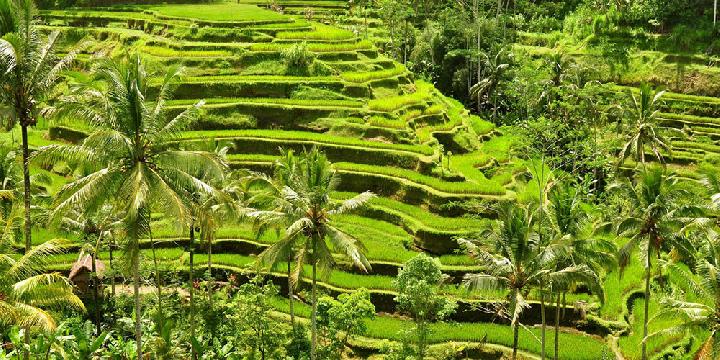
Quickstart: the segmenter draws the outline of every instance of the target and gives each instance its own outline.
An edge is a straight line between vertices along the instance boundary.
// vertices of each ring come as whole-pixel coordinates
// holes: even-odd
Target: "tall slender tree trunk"
[[[111,277],[111,295],[114,300],[116,293],[116,282],[113,264],[113,250],[115,246],[115,240],[113,239],[109,247],[109,265]]]
[[[517,352],[519,336],[519,318],[510,324],[512,325],[513,333],[513,337],[512,360],[516,360],[517,358]],[[512,296],[517,299],[519,290],[515,289],[513,292]]]
[[[493,89],[493,122],[496,123],[497,123],[497,90]]]
[[[644,312],[643,329],[642,352],[642,360],[647,360],[647,344],[646,340],[648,335],[648,323],[650,295],[650,282],[652,269],[651,256],[651,246],[648,246],[648,266],[646,270],[645,287]]]
[[[714,3],[713,21],[714,26],[716,26],[717,22],[717,16],[718,0],[715,0]]]
[[[540,289],[541,295],[540,293],[541,305],[541,360],[545,360],[546,356],[546,314],[545,299],[544,288],[542,283]]]
[[[92,260],[91,269],[92,275],[93,297],[95,321],[96,332],[95,335],[99,337],[100,331],[100,308],[98,291],[99,283],[99,278],[97,274],[96,263],[96,254],[94,251],[91,255],[91,262]]]
[[[30,326],[26,326],[22,329],[24,329],[24,338],[25,348],[23,351],[23,356],[25,360],[29,360],[30,358],[29,348],[30,340]]]
[[[133,259],[132,272],[133,270],[133,288],[135,307],[135,336],[136,344],[137,360],[142,360],[142,336],[141,321],[142,317],[141,312],[141,306],[139,290],[140,284],[139,257],[139,253],[137,258]]]
[[[212,271],[212,264],[213,266],[212,259],[212,237],[208,233],[207,242],[207,250],[208,258],[207,262],[208,272],[208,282],[207,289],[208,303],[210,308],[212,309],[213,301],[213,295],[214,279]]]
[[[519,336],[519,325],[517,321],[513,324],[513,343],[512,356],[512,360],[516,360],[517,358],[517,352]]]
[[[191,339],[195,340],[195,315],[194,292],[194,240],[195,236],[194,231],[194,222],[191,222],[190,226],[189,237],[190,242],[189,247],[189,290],[190,312],[190,321]],[[191,357],[193,360],[197,359],[197,352],[195,346],[195,341],[191,341]]]
[[[312,289],[311,293],[312,299],[311,329],[311,360],[316,360],[317,358],[316,350],[317,346],[317,305],[316,282],[316,272],[317,268],[316,249],[316,240],[313,244],[312,275]]]
[[[288,290],[289,306],[292,329],[295,330],[295,320],[294,309],[293,288],[293,284],[291,278],[291,257],[288,258],[287,270]]]
[[[23,166],[24,198],[24,216],[25,220],[24,227],[25,249],[25,254],[30,251],[32,242],[31,237],[31,225],[32,227],[30,212],[30,187],[29,162],[29,147],[26,121],[21,121],[22,144]],[[30,360],[30,355],[27,349],[30,342],[30,328],[25,326],[25,331],[24,340],[26,347],[24,351],[24,360]]]
[[[158,314],[161,320],[164,320],[164,310],[162,304],[162,281],[155,249],[155,243],[150,230],[149,233],[149,237],[153,258],[153,264],[154,270],[156,277],[156,291],[158,299]]]
[[[30,210],[31,208],[31,193],[30,191],[31,187],[29,169],[29,155],[28,132],[28,127],[21,122],[22,144],[23,168],[24,196],[24,217],[25,221],[24,226],[25,248],[25,253],[29,252],[32,244],[31,235],[31,227],[32,227]]]
[[[481,51],[481,40],[480,25],[479,4],[479,0],[473,0],[473,12],[475,23],[476,50],[477,60],[477,75],[477,83],[481,82],[481,62],[482,58]],[[481,98],[479,94],[477,99],[478,103],[478,115],[481,111]],[[469,76],[472,77],[472,75]]]
[[[560,312],[560,292],[558,292],[556,301],[555,318],[555,327],[554,350],[554,360],[558,360],[559,358],[559,334]]]

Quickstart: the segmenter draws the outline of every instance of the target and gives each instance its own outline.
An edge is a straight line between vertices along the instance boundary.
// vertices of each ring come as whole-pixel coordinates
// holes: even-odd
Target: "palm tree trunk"
[[[189,236],[190,240],[189,249],[189,290],[190,312],[190,321],[191,339],[195,340],[195,317],[194,294],[194,227],[194,223],[191,223],[190,228]],[[191,359],[195,360],[197,357],[197,353],[195,347],[195,341],[191,341]]]
[[[311,325],[311,360],[317,360],[317,292],[316,288],[317,270],[317,244],[320,240],[313,236],[312,241],[312,283],[311,300],[312,304]]]
[[[519,325],[517,321],[513,324],[513,343],[512,356],[512,360],[516,360],[517,358],[517,353],[519,334]]]
[[[25,222],[24,226],[25,246],[25,253],[29,252],[32,244],[31,237],[31,225],[30,204],[31,196],[30,189],[29,158],[28,130],[26,125],[21,122],[22,141],[23,171],[24,193],[24,212]]]
[[[115,293],[116,288],[115,277],[113,263],[113,257],[114,239],[113,239],[109,247],[109,267],[111,276],[111,295],[114,300],[115,296],[116,292]]]
[[[493,90],[493,122],[496,123],[497,123],[497,95],[496,91],[498,90]]]
[[[555,328],[554,351],[554,360],[558,360],[559,358],[559,334],[560,312],[560,293],[558,292],[556,301],[555,318]]]
[[[29,350],[30,340],[30,327],[25,325],[24,330],[24,338],[25,348],[23,352],[24,360],[29,360],[30,358]]]
[[[211,309],[213,304],[213,299],[212,301],[213,296],[214,278],[212,272],[212,238],[208,233],[207,244],[207,249],[208,259],[207,263],[208,271],[208,283],[207,288],[208,304]]]
[[[316,360],[317,334],[317,321],[316,317],[317,313],[317,305],[316,282],[316,272],[317,262],[315,258],[315,252],[313,253],[312,276],[312,303],[311,330],[312,334],[311,339],[311,360]]]
[[[642,352],[642,360],[647,360],[647,345],[646,341],[648,334],[648,323],[650,295],[650,281],[652,269],[651,258],[651,246],[648,246],[648,266],[646,270],[645,288],[644,311],[643,329]]]
[[[288,288],[289,306],[292,329],[295,330],[295,317],[294,313],[293,292],[293,286],[291,278],[291,262],[289,257],[287,266]]]
[[[140,284],[139,261],[139,257],[133,260],[132,270],[133,272],[133,287],[135,306],[135,332],[136,344],[137,360],[142,360],[142,345],[141,314],[141,307],[139,289]]]
[[[99,336],[100,332],[100,312],[98,291],[99,283],[99,279],[97,275],[96,262],[96,255],[94,251],[91,255],[91,262],[92,260],[91,269],[92,275],[93,297],[93,302],[95,309],[94,309],[96,332],[95,336]]]
[[[540,293],[541,305],[541,360],[545,360],[546,356],[546,316],[545,297],[543,285],[541,284],[540,290],[541,294]]]
[[[151,244],[151,248],[153,257],[153,264],[154,270],[156,277],[156,286],[158,301],[157,306],[158,304],[158,314],[161,320],[164,320],[164,313],[162,303],[162,290],[161,275],[159,270],[157,258],[155,248],[155,243],[150,230],[149,235],[149,239]]]

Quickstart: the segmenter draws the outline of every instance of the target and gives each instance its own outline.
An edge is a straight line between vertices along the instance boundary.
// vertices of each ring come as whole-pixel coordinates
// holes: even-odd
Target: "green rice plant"
[[[188,140],[193,139],[218,138],[255,137],[283,140],[311,141],[315,142],[339,145],[354,146],[369,148],[394,150],[411,152],[423,155],[432,155],[434,150],[430,146],[420,145],[398,144],[363,140],[361,139],[337,136],[307,132],[253,129],[254,130],[226,130],[204,131],[189,131],[181,134],[179,138]]]
[[[344,99],[343,100],[323,99],[301,99],[279,98],[210,98],[204,101],[207,105],[220,104],[246,103],[267,104],[274,104],[289,105],[309,107],[333,107],[356,108],[360,108],[364,105],[361,101]],[[197,103],[199,99],[180,99],[168,101],[169,106],[191,106]]]
[[[232,52],[227,51],[215,50],[178,50],[170,48],[155,46],[142,46],[140,50],[142,53],[158,57],[188,58],[199,57],[228,57],[232,56]]]
[[[405,180],[415,183],[422,186],[426,186],[438,191],[454,194],[500,195],[506,195],[506,189],[494,181],[479,177],[473,181],[459,182],[448,182],[431,176],[423,175],[413,171],[405,169],[390,167],[375,166],[371,165],[339,162],[334,164],[337,169],[347,171],[374,174],[378,174]]]
[[[307,45],[308,50],[317,53],[324,53],[341,52],[363,50],[368,50],[373,48],[373,44],[365,40],[353,43],[311,43]],[[255,51],[280,52],[292,46],[292,45],[281,43],[255,43],[250,46],[250,50]]]
[[[480,230],[486,228],[489,224],[489,220],[484,218],[464,217],[444,217],[430,212],[419,207],[403,203],[399,201],[384,197],[375,197],[369,202],[368,206],[374,209],[378,209],[403,218],[409,228],[426,228],[443,231],[467,231]],[[339,199],[350,199],[355,193],[337,192],[334,196]]]
[[[241,74],[244,75],[280,75],[284,77],[289,78],[284,74],[287,74],[287,66],[284,62],[276,60],[265,60],[248,66],[242,69]]]
[[[480,151],[490,156],[499,162],[502,163],[506,162],[510,160],[511,153],[511,149],[514,144],[517,140],[516,136],[510,135],[504,135],[502,136],[497,136],[493,137],[489,140],[482,143]]]
[[[310,68],[315,60],[315,56],[308,48],[307,43],[303,42],[294,44],[289,47],[282,49],[281,56],[287,68],[288,75],[298,75],[300,76],[309,75]]]
[[[441,114],[445,112],[445,107],[441,105],[437,104],[435,104],[425,109],[422,113],[424,115],[437,115]]]
[[[304,77],[281,75],[244,75],[230,74],[228,75],[218,75],[188,76],[181,79],[180,83],[185,84],[197,84],[232,83],[236,82],[245,83],[294,83],[309,84],[318,83],[323,84],[337,82],[333,77],[326,76],[318,77]],[[160,79],[153,78],[150,84],[157,85]],[[262,62],[266,66],[271,66],[264,62]]]
[[[333,219],[336,226],[341,230],[351,235],[360,241],[367,248],[366,257],[372,261],[385,261],[400,264],[417,255],[417,252],[409,250],[405,247],[413,242],[413,237],[400,227],[387,222],[372,219],[355,215],[334,216]]]
[[[279,32],[274,36],[278,39],[289,40],[347,40],[352,39],[356,36],[353,32],[340,28],[319,23],[312,23],[313,31],[285,31]]]
[[[716,118],[704,117],[692,115],[682,114],[665,113],[661,113],[657,116],[661,119],[673,120],[677,120],[688,124],[695,125],[695,124],[700,125],[705,124],[720,125],[720,118]]]
[[[368,102],[368,108],[371,110],[387,112],[392,112],[406,106],[423,104],[431,98],[434,88],[431,84],[423,81],[417,81],[415,84],[416,91],[410,94],[391,97],[386,97],[374,99]]]
[[[174,4],[149,7],[150,9],[156,11],[158,14],[173,17],[202,20],[224,22],[258,22],[262,21],[285,22],[291,21],[289,18],[278,13],[252,5],[246,4],[238,4],[230,2],[225,3],[219,2],[220,3],[198,4]]]
[[[692,102],[717,104],[720,105],[720,98],[715,97],[687,94],[672,92],[667,91],[663,96],[663,99],[668,100],[672,100]],[[618,85],[614,84],[606,84],[605,86],[609,89],[614,91],[621,92],[625,92],[630,91],[634,93],[639,93],[639,87]]]
[[[402,118],[404,122],[408,122],[423,115],[423,111],[418,109],[412,109],[412,110],[405,112],[402,116]]]
[[[40,10],[38,15],[42,18],[49,19],[102,19],[116,21],[125,21],[130,19],[141,20],[148,20],[152,18],[152,15],[137,11],[109,11],[87,10]]]
[[[683,150],[700,150],[704,152],[715,153],[720,153],[720,146],[713,144],[700,142],[680,141],[672,141],[672,147]]]
[[[359,83],[363,83],[375,80],[385,79],[395,77],[403,74],[407,72],[407,70],[404,65],[399,64],[395,64],[394,68],[375,71],[369,72],[345,72],[340,74],[341,78],[349,82]]]
[[[480,342],[511,347],[513,339],[511,327],[507,325],[484,323],[467,323],[445,322],[430,324],[429,342],[433,343],[456,342]],[[561,346],[559,358],[565,360],[595,360],[612,356],[612,353],[606,344],[601,339],[573,332],[560,332],[560,339]],[[366,336],[377,339],[386,339],[399,342],[403,341],[406,330],[413,326],[412,321],[385,315],[380,315],[370,320],[366,320],[367,330]],[[520,350],[535,354],[540,354],[540,344],[538,340],[541,330],[533,328],[522,328],[520,332],[519,345]],[[283,313],[289,313],[289,305],[287,299],[276,297],[271,302],[274,308]],[[297,316],[308,318],[311,310],[308,304],[301,303],[295,303],[295,311]],[[554,333],[548,332],[548,343],[554,342]],[[554,354],[552,349],[548,349],[550,357]]]
[[[470,123],[472,127],[476,134],[480,136],[485,135],[491,133],[495,129],[495,125],[491,122],[484,120],[479,117],[475,115],[470,115]]]
[[[43,146],[62,143],[61,141],[49,140],[46,135],[45,129],[41,127],[37,128],[32,128],[28,129],[28,141],[31,148],[35,148]],[[5,131],[0,132],[0,142],[19,146],[19,142],[21,138],[21,131],[19,127],[15,127],[10,131],[5,132]]]
[[[385,117],[381,116],[372,116],[368,119],[367,123],[370,125],[384,128],[399,129],[404,129],[407,127],[406,123],[402,121],[389,119]]]

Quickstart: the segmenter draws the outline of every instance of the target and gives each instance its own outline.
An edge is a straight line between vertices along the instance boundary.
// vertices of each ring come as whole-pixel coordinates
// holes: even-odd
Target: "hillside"
[[[353,214],[330,215],[337,229],[362,243],[372,270],[364,274],[337,250],[332,256],[339,265],[317,283],[322,293],[335,297],[367,289],[376,312],[363,335],[349,338],[350,358],[386,358],[389,346],[408,343],[406,331],[414,323],[398,308],[396,276],[406,262],[424,252],[438,259],[446,281],[439,292],[459,305],[447,321],[432,322],[428,339],[434,359],[446,353],[476,359],[497,359],[511,356],[514,332],[507,314],[497,309],[508,300],[507,293],[495,287],[469,291],[462,280],[491,266],[466,256],[457,239],[484,236],[502,214],[498,209],[505,203],[557,205],[536,194],[568,178],[580,185],[593,221],[613,225],[620,208],[610,194],[613,180],[641,172],[648,165],[662,163],[679,178],[696,184],[715,170],[720,150],[720,57],[691,49],[681,53],[663,48],[663,34],[647,34],[633,43],[618,66],[593,41],[619,33],[586,34],[516,25],[509,45],[495,52],[498,60],[506,50],[510,69],[486,95],[468,96],[475,61],[458,62],[447,48],[430,49],[430,53],[444,52],[445,59],[427,67],[416,50],[404,65],[394,52],[395,41],[382,8],[362,11],[345,1],[327,0],[240,0],[236,2],[91,6],[38,10],[37,25],[43,34],[59,33],[61,56],[78,50],[77,60],[60,87],[65,96],[88,82],[88,76],[100,61],[138,53],[151,70],[150,98],[160,94],[165,69],[183,66],[182,76],[172,84],[174,96],[166,102],[171,117],[199,105],[199,121],[172,141],[176,149],[227,153],[225,159],[234,175],[241,176],[249,171],[271,175],[288,149],[298,153],[319,148],[332,163],[341,180],[332,195],[335,202],[349,199],[367,190],[378,195]],[[521,315],[518,345],[521,358],[534,359],[544,356],[539,338],[547,336],[547,356],[562,359],[640,359],[643,320],[639,310],[644,306],[645,256],[635,252],[626,268],[608,267],[599,273],[603,297],[579,281],[559,292],[535,287],[523,294],[528,302]],[[223,282],[252,278],[258,254],[285,239],[285,231],[258,233],[252,223],[232,220],[217,229],[211,259],[201,252],[194,254],[195,264],[203,269],[212,261],[214,279]],[[189,272],[187,258],[191,245],[184,222],[151,214],[150,235],[140,240],[144,277],[161,279],[151,266],[160,266],[167,285],[182,285]],[[626,123],[613,109],[639,94],[645,82],[666,90],[652,115],[667,132],[668,146],[657,152],[644,144],[621,164],[619,159]],[[53,144],[80,144],[97,126],[63,114],[42,120],[29,133],[31,152]],[[681,331],[647,340],[651,359],[690,359],[702,346],[703,332]],[[60,236],[71,240],[70,253],[51,255],[49,268],[67,273],[81,250],[82,234],[34,227],[33,246]],[[31,172],[49,177],[45,190],[53,197],[80,172],[63,161],[48,166],[32,163]],[[304,264],[293,315],[305,321],[310,318],[311,265]],[[684,286],[670,290],[667,284],[683,279],[669,267],[653,279],[655,291],[666,290],[665,295],[689,292]],[[291,264],[282,261],[269,272],[268,277],[284,289]],[[271,300],[274,317],[285,319],[291,312],[287,297],[275,296]],[[622,248],[630,237],[599,231],[590,236]],[[650,322],[650,333],[680,324],[677,317]],[[581,65],[592,79],[574,87],[567,84]],[[658,255],[659,264],[682,258],[677,249]],[[19,127],[1,135],[7,143],[20,144]],[[661,296],[652,297],[648,309],[653,316],[662,310]],[[558,318],[560,351],[555,357],[553,326]],[[423,30],[417,20],[413,44],[420,46]],[[109,262],[113,254],[103,247],[97,258]],[[548,324],[548,333],[541,332],[541,321]],[[468,77],[458,81],[461,66]],[[571,69],[554,75],[552,68]],[[584,106],[583,116],[573,112]]]

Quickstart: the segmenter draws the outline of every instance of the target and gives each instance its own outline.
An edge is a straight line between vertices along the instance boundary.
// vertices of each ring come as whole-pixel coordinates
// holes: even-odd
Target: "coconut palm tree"
[[[22,227],[24,220],[23,208],[18,204],[18,200],[22,198],[24,190],[22,159],[12,145],[0,144],[0,209],[4,222],[5,228],[2,235],[10,239],[19,239],[22,234]],[[42,206],[50,201],[50,197],[47,191],[47,186],[52,182],[47,174],[39,172],[30,176],[31,184],[31,203],[35,204],[31,209],[32,216],[37,219],[43,216],[46,209]]]
[[[22,167],[17,160],[18,159],[17,152],[10,147],[4,145],[0,147],[0,216],[3,225],[1,241],[7,244],[15,243],[16,235],[22,232],[23,213],[23,209],[19,204],[17,200],[22,197],[23,190],[22,183]]]
[[[51,255],[59,254],[64,250],[59,240],[51,240],[33,248],[18,258],[13,252],[9,251],[10,245],[0,241],[0,288],[0,313],[4,314],[0,318],[0,322],[6,325],[17,325],[25,330],[25,344],[29,343],[30,331],[53,331],[57,324],[48,310],[54,309],[72,308],[84,311],[84,306],[82,302],[73,292],[73,288],[66,277],[57,272],[47,273],[46,266]],[[26,349],[24,358],[29,360],[29,354]]]
[[[532,219],[529,210],[509,203],[503,203],[498,210],[498,221],[492,228],[487,230],[476,240],[459,239],[459,243],[469,256],[485,266],[486,270],[482,273],[473,274],[469,273],[464,276],[464,285],[471,290],[484,290],[505,289],[509,291],[507,299],[508,303],[507,311],[513,328],[513,353],[512,358],[516,360],[520,316],[524,309],[530,306],[524,297],[540,279],[540,273],[545,265],[540,263],[540,252],[538,239],[531,224]]]
[[[135,333],[138,360],[142,357],[140,299],[139,294],[140,278],[139,269],[140,261],[139,240],[150,233],[151,211],[158,211],[174,219],[179,227],[189,222],[188,205],[182,194],[213,193],[214,189],[198,177],[220,177],[224,170],[222,162],[215,154],[202,151],[178,150],[176,142],[180,133],[195,120],[202,101],[173,116],[169,116],[165,105],[171,94],[171,84],[181,73],[181,67],[170,67],[164,76],[156,99],[150,103],[148,81],[150,77],[138,55],[132,55],[122,61],[102,61],[93,73],[99,85],[68,96],[62,111],[87,121],[93,129],[80,145],[52,145],[41,148],[35,156],[38,163],[47,164],[63,161],[78,169],[80,178],[66,185],[58,195],[51,219],[56,219],[72,210],[89,213],[107,204],[112,206],[114,212],[124,214],[122,230],[125,236],[124,251],[133,279],[135,303]]]
[[[557,268],[556,263],[563,259],[563,247],[542,242],[533,225],[533,218],[529,209],[512,203],[502,203],[498,210],[498,221],[492,228],[485,230],[477,240],[458,239],[458,242],[468,255],[486,268],[482,273],[465,274],[464,285],[471,290],[508,290],[508,306],[507,310],[513,330],[513,359],[517,358],[517,348],[519,336],[520,315],[529,305],[526,298],[531,290],[536,289],[543,291],[542,286],[546,284],[555,284],[559,286],[566,286],[572,282],[582,282],[590,284],[592,290],[602,295],[597,277],[591,269],[584,265],[573,265]]]
[[[195,306],[194,301],[195,291],[194,284],[195,278],[194,259],[196,234],[200,233],[200,240],[206,247],[208,259],[207,264],[208,279],[207,288],[208,305],[212,308],[213,277],[212,272],[212,245],[216,237],[216,232],[224,222],[232,218],[236,211],[236,203],[231,194],[235,187],[231,182],[224,187],[211,194],[197,194],[191,195],[192,201],[190,205],[191,218],[189,226],[189,236],[190,242],[188,251],[190,268],[189,275],[190,315],[191,338],[195,338]],[[197,355],[194,342],[192,348],[192,357],[196,359]],[[211,338],[216,334],[211,333]]]
[[[671,147],[670,138],[665,134],[672,133],[681,136],[686,135],[681,130],[663,126],[658,115],[660,111],[658,108],[665,91],[655,91],[649,84],[645,83],[640,86],[638,96],[631,92],[629,95],[630,98],[627,116],[629,122],[626,136],[627,138],[619,153],[619,162],[618,166],[621,166],[628,157],[633,157],[635,161],[645,164],[645,151],[648,146],[654,155],[660,162],[664,162],[664,158],[661,151],[672,151]]]
[[[317,332],[317,296],[316,285],[319,269],[321,277],[327,277],[335,264],[333,252],[338,253],[350,259],[354,265],[363,271],[369,271],[371,267],[364,254],[365,248],[358,240],[334,226],[332,216],[342,214],[358,208],[374,196],[371,192],[366,192],[337,204],[332,201],[331,195],[338,183],[338,178],[326,156],[315,148],[301,155],[293,167],[281,170],[282,188],[274,196],[274,207],[270,210],[259,210],[246,214],[255,221],[259,228],[274,228],[284,230],[284,236],[276,243],[264,251],[259,260],[264,264],[275,264],[288,260],[288,254],[294,254],[295,267],[292,275],[293,283],[297,283],[302,275],[304,264],[309,263],[312,268],[312,337],[311,358],[316,360]]]
[[[53,31],[47,37],[40,33],[34,23],[34,8],[32,0],[5,0],[0,3],[0,18],[2,19],[0,45],[0,99],[0,104],[5,106],[11,114],[4,118],[5,129],[12,129],[16,124],[20,125],[22,136],[22,146],[24,197],[24,222],[25,252],[29,251],[31,246],[31,181],[29,169],[29,157],[28,128],[34,126],[51,97],[55,94],[53,90],[59,82],[63,70],[72,63],[79,49],[72,50],[61,59],[56,56],[56,49],[59,39],[59,31]]]
[[[673,263],[668,266],[668,272],[672,273],[671,279],[677,280],[679,288],[686,289],[691,298],[686,301],[680,300],[676,297],[669,297],[661,300],[662,308],[650,321],[666,319],[673,319],[677,325],[667,327],[648,335],[648,339],[659,338],[667,338],[675,335],[688,333],[695,334],[708,334],[694,359],[701,360],[708,360],[720,358],[720,317],[716,314],[720,314],[720,284],[717,280],[717,274],[720,274],[720,240],[715,232],[715,236],[702,238],[695,264],[695,269],[694,273],[683,264]]]
[[[647,359],[646,345],[648,332],[649,303],[651,294],[650,283],[653,271],[653,264],[652,259],[659,256],[661,252],[674,250],[681,254],[692,254],[692,246],[686,237],[681,236],[689,216],[696,212],[696,208],[687,204],[691,196],[689,189],[681,183],[672,175],[667,175],[665,169],[658,167],[650,167],[638,173],[633,182],[625,179],[611,186],[611,190],[616,191],[624,203],[625,210],[617,224],[616,230],[619,236],[629,239],[619,251],[619,264],[622,276],[622,270],[628,266],[635,250],[641,249],[640,255],[645,271],[645,297],[643,338],[642,345],[642,358]]]
[[[261,208],[272,208],[278,205],[276,199],[281,198],[284,187],[291,183],[291,177],[296,173],[299,162],[293,150],[281,150],[281,158],[274,163],[273,177],[269,177],[262,173],[254,174],[245,182],[246,188],[246,194],[253,194],[246,200],[249,206]],[[295,328],[294,295],[294,289],[297,284],[297,278],[293,276],[292,266],[299,244],[288,241],[284,245],[282,249],[264,251],[259,257],[258,265],[262,266],[273,267],[279,262],[285,261],[287,266],[286,271],[291,325]],[[262,216],[256,217],[254,223],[256,234],[258,238],[269,230],[273,223],[264,220]],[[300,242],[301,238],[297,237],[291,241]]]
[[[549,204],[546,209],[552,242],[564,248],[564,257],[557,262],[556,270],[575,265],[586,265],[593,273],[587,280],[587,286],[596,289],[592,291],[603,301],[603,294],[598,275],[616,265],[617,248],[613,242],[594,234],[590,215],[587,210],[586,205],[581,202],[578,191],[575,187],[569,185],[565,182],[560,181],[553,184],[548,194]],[[561,287],[561,283],[551,285],[556,296],[555,320],[554,358],[558,360],[559,344],[559,326],[561,302],[561,296],[570,289]]]
[[[510,64],[506,62],[508,58],[512,56],[512,53],[502,47],[493,55],[486,53],[481,53],[482,64],[478,65],[483,68],[483,74],[484,78],[480,79],[479,82],[472,86],[470,90],[470,99],[477,99],[479,113],[483,104],[488,103],[492,104],[493,110],[493,122],[497,117],[497,96],[498,88],[502,81],[506,72],[509,68]],[[482,98],[488,99],[483,102]]]

